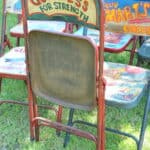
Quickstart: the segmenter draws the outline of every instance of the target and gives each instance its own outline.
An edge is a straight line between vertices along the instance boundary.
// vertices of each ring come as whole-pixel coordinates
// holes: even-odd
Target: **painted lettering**
[[[53,8],[51,4],[52,3],[48,3],[44,4],[39,7],[41,11],[42,12],[50,10],[54,9]]]
[[[88,9],[89,4],[88,1],[84,1],[83,4],[82,8],[85,13]]]
[[[30,2],[34,5],[40,5],[42,3],[46,2],[48,0],[30,0]]]

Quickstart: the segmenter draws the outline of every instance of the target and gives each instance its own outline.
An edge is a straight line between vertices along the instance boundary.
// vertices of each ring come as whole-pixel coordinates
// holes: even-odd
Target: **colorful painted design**
[[[97,17],[99,10],[98,0],[84,0],[80,1],[74,0],[42,0],[29,0],[31,1],[27,1],[28,8],[28,12],[29,16],[37,16],[37,14],[43,16],[40,18],[44,17],[49,16],[47,17],[52,17],[56,16],[62,19],[70,20],[69,19],[71,18],[69,17],[74,18],[70,21],[73,21],[74,20],[82,22],[84,24],[97,25],[99,22],[99,17]],[[62,13],[62,18],[61,16]]]
[[[133,36],[129,34],[124,34],[109,32],[105,32],[105,42],[104,44],[105,48],[109,49],[118,50],[119,50],[126,46],[130,40],[131,40]],[[87,36],[91,38],[90,39],[98,45],[99,45],[99,31],[95,29],[88,28],[87,32]],[[73,34],[77,35],[83,35],[83,27],[82,27]]]
[[[25,58],[25,54],[24,47],[18,47],[14,48],[3,56],[3,57],[0,58],[0,72],[17,75],[26,75],[26,69]]]
[[[20,14],[22,9],[21,0],[6,0],[6,9],[8,12]]]
[[[137,67],[135,66],[131,66],[124,64],[113,63],[109,62],[105,62],[104,65],[104,75],[106,82],[106,87],[105,98],[108,100],[106,101],[111,103],[111,102],[119,104],[123,103],[129,105],[129,106],[136,103],[140,95],[140,94],[144,94],[144,90],[148,81],[150,80],[150,70],[145,70],[147,69]]]
[[[128,33],[142,35],[150,35],[150,1],[148,0],[140,1],[142,0],[128,0],[130,1],[124,0],[104,0],[104,5],[106,17],[106,28],[107,30],[115,32]]]

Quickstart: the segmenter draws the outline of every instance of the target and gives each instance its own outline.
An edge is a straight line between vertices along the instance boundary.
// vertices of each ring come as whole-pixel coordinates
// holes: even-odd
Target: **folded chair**
[[[39,6],[33,4],[30,0],[24,0],[22,1],[24,12],[23,10],[24,29],[26,33],[26,46],[28,70],[29,74],[29,85],[28,89],[30,94],[29,99],[30,123],[31,139],[39,140],[39,133],[40,126],[48,126],[60,130],[70,132],[78,136],[86,138],[95,142],[97,150],[104,150],[105,137],[104,134],[104,111],[105,107],[104,100],[104,95],[103,66],[103,23],[103,10],[101,1],[95,0],[89,1],[88,8],[80,8],[74,3],[70,1],[65,1],[61,2],[57,0],[53,2],[47,0],[47,3],[39,2]],[[51,119],[45,118],[38,113],[38,109],[37,105],[38,97],[65,107],[90,111],[97,107],[98,114],[97,121],[97,135],[72,127],[66,125],[55,121],[55,122]],[[45,19],[53,18],[59,20],[61,19],[67,21],[77,24],[87,24],[92,27],[99,28],[101,27],[101,50],[98,57],[98,49],[92,42],[89,38],[77,36],[65,33],[55,32],[42,31],[38,30],[32,31],[27,35],[28,27],[27,21],[28,17],[37,19],[38,15],[42,22],[42,17]],[[63,11],[54,6],[58,3],[64,7],[65,3],[68,9],[80,9],[81,13],[85,9],[84,14],[85,13],[83,18],[78,14],[69,10]],[[39,7],[47,4],[52,6],[53,9],[52,13],[50,10],[43,12],[38,9]],[[92,7],[92,12],[90,11]],[[88,15],[88,20],[86,19]],[[95,15],[95,19],[93,18]]]
[[[1,36],[1,49],[0,66],[0,80],[1,82],[2,78],[12,78],[17,79],[26,80],[26,71],[25,58],[24,47],[12,47],[9,52],[4,53],[4,49],[5,47],[3,43],[7,43],[7,41],[5,41],[6,25],[5,9],[3,9],[2,16],[2,26],[1,24],[2,29]],[[6,5],[5,0],[3,0],[3,6],[5,6]]]
[[[148,116],[148,112],[150,108],[150,70],[139,67],[116,63],[106,62],[105,61],[104,66],[105,90],[105,97],[106,105],[112,107],[116,107],[125,109],[129,108],[131,109],[135,107],[140,103],[144,97],[146,100],[144,107],[142,111],[143,111],[143,115],[141,118],[141,125],[139,135],[138,137],[134,136],[133,133],[127,133],[123,131],[119,131],[115,129],[107,128],[105,129],[108,131],[129,137],[133,139],[136,143],[137,147],[138,150],[141,150],[144,138],[144,133],[145,133]],[[120,34],[125,33],[126,36],[129,33],[133,35],[143,35],[150,34],[147,29],[149,29],[150,22],[149,21],[149,12],[147,13],[148,17],[148,19],[140,17],[141,18],[136,18],[131,22],[123,20],[121,23],[121,21],[111,20],[108,24],[107,22],[105,23],[106,31],[112,32],[115,33],[122,33]],[[132,9],[133,4],[138,2],[133,0],[129,0],[131,1],[128,3],[124,0],[116,0],[112,1],[108,1],[106,2],[111,2],[106,5],[105,6],[116,11],[117,11],[117,6],[119,11],[119,12],[125,8]],[[74,117],[74,109],[71,109],[69,115],[68,121],[68,125],[73,126],[77,123],[85,124],[86,125],[95,126],[94,124],[90,124],[82,120],[75,120]],[[87,35],[89,28],[86,32],[86,28],[84,28],[81,33],[80,35],[80,30],[74,35],[78,35],[83,36]],[[70,133],[66,133],[65,141],[64,142],[64,146],[66,146],[69,140]],[[149,0],[143,0],[147,1],[147,4],[149,4]],[[95,42],[97,38],[93,39],[94,43]],[[131,12],[133,16],[135,12]],[[93,32],[99,32],[95,30],[94,30]],[[111,15],[113,16],[112,18],[116,16]],[[124,29],[128,29],[129,30],[124,30]],[[124,19],[123,17],[120,19]],[[138,31],[142,31],[141,33]],[[127,4],[128,6],[125,5]]]

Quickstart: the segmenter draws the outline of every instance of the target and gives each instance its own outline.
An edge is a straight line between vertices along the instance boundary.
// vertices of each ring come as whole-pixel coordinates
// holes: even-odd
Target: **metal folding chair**
[[[100,0],[93,0],[89,1],[89,5],[79,8],[80,7],[71,1],[53,1],[47,0],[46,3],[39,1],[38,5],[34,5],[31,0],[22,0],[23,8],[23,12],[24,30],[26,33],[26,44],[27,60],[29,76],[29,93],[33,93],[29,97],[30,126],[31,139],[39,140],[39,130],[40,126],[48,126],[60,130],[70,132],[78,136],[86,138],[95,142],[97,150],[104,150],[105,137],[104,136],[104,111],[105,107],[104,100],[104,92],[103,69],[103,35],[104,31],[103,27],[103,6]],[[41,97],[46,100],[66,107],[90,111],[96,107],[98,112],[97,131],[96,135],[73,127],[67,126],[64,124],[43,117],[38,114],[37,97]],[[40,20],[52,18],[58,20],[62,20],[71,22],[77,24],[87,24],[92,27],[97,28],[101,28],[101,49],[98,54],[98,49],[92,42],[89,38],[77,36],[65,33],[55,32],[42,31],[38,30],[32,31],[27,36],[28,27],[27,20],[29,16],[31,20],[40,17]],[[74,12],[55,7],[57,4],[64,5],[71,9],[80,9],[80,11],[85,12],[84,17]],[[54,9],[47,11],[42,12],[39,8],[39,6],[45,6],[48,5]],[[90,7],[93,7],[92,11],[91,11]],[[88,15],[88,21],[86,18]],[[83,5],[85,4],[81,2]]]
[[[127,133],[123,131],[115,130],[117,129],[106,128],[106,130],[115,133],[126,136],[131,138],[135,141],[138,150],[141,150],[144,138],[147,122],[148,116],[148,112],[150,108],[150,70],[138,67],[122,64],[117,63],[105,62],[104,67],[104,77],[106,82],[105,91],[105,97],[106,105],[120,108],[133,108],[138,105],[142,99],[146,94],[146,101],[145,105],[143,109],[143,115],[141,119],[141,125],[139,134],[138,138],[132,133]],[[128,20],[124,20],[123,14],[121,19],[117,15],[120,15],[121,11],[123,12],[126,7],[127,2],[122,0],[114,0],[113,2],[108,0],[105,6],[110,8],[110,13],[115,13],[111,15],[112,19],[105,23],[106,31],[119,34],[120,35],[125,33],[126,37],[128,33],[132,35],[149,35],[149,27],[150,23],[149,16],[149,10],[147,16],[148,19],[140,17],[142,16],[135,16],[134,12],[128,11],[128,14],[133,15],[138,18],[134,18],[135,20],[129,20],[133,18],[127,18]],[[91,31],[90,32],[89,27],[87,31],[86,28],[82,28],[74,34],[77,35],[90,37],[90,33],[94,43],[99,44],[97,40],[98,38],[94,36],[98,35],[96,30]],[[78,123],[86,125],[95,126],[94,124],[90,124],[82,120],[75,120],[73,116],[74,116],[74,109],[70,109],[68,124],[70,126],[74,126],[74,124]],[[138,4],[135,6],[141,6],[138,1],[131,0],[128,5],[128,9],[132,11],[134,10],[130,9],[135,4]],[[64,142],[64,146],[68,144],[70,134],[66,133],[65,141]],[[142,2],[143,5],[149,4],[148,0],[147,2]],[[114,47],[110,43],[110,48]],[[89,30],[89,34],[88,35],[88,30]],[[112,37],[113,39],[113,34]],[[118,14],[117,13],[118,10]]]
[[[139,66],[144,63],[148,63],[147,64],[149,63],[150,65],[150,38],[149,37],[145,37],[145,39],[138,49],[137,50],[137,57],[138,55],[137,62],[138,67]]]

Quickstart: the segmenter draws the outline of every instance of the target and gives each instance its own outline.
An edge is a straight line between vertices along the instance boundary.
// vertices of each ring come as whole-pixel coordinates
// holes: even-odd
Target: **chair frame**
[[[96,1],[99,3],[100,3],[100,7],[101,17],[99,18],[100,22],[99,24],[101,27],[100,41],[101,45],[101,50],[99,51],[99,55],[98,57],[100,61],[99,62],[98,67],[99,65],[99,70],[97,78],[97,90],[98,94],[97,103],[98,115],[97,120],[98,118],[97,133],[98,138],[90,134],[78,129],[75,129],[72,127],[61,124],[59,123],[61,122],[52,122],[52,121],[38,116],[37,107],[35,96],[32,89],[30,75],[30,66],[28,62],[28,38],[27,33],[28,29],[27,27],[26,8],[26,0],[22,0],[23,10],[23,21],[24,25],[25,41],[26,48],[27,64],[27,69],[29,73],[28,76],[28,90],[30,94],[29,97],[29,108],[30,128],[30,138],[32,139],[39,140],[39,128],[42,124],[42,126],[47,126],[60,130],[72,133],[78,136],[80,136],[91,140],[95,142],[96,142],[96,149],[99,150],[104,150],[105,148],[105,134],[104,130],[105,126],[104,123],[105,109],[104,94],[105,86],[103,76],[103,58],[104,38],[104,15],[103,4],[101,0]],[[39,120],[40,122],[40,123],[38,122]]]
[[[3,0],[3,9],[2,13],[3,15],[2,20],[3,18],[2,25],[2,31],[3,31],[1,35],[2,38],[1,39],[2,45],[0,50],[2,57],[5,56],[4,51],[3,51],[6,45],[8,45],[9,48],[13,48],[12,47],[10,44],[9,39],[7,39],[7,36],[6,36],[4,31],[6,31],[6,15],[5,11],[6,5],[6,0]],[[28,78],[27,75],[21,74],[14,74],[10,72],[11,73],[6,73],[0,72],[0,89],[1,91],[2,78],[7,78],[21,80],[25,81],[25,83],[29,83],[27,82]],[[50,109],[54,111],[56,113],[57,117],[57,121],[60,122],[61,122],[62,107],[60,105],[58,109],[54,108],[50,106],[43,105],[39,105],[40,108]],[[18,105],[28,106],[28,102],[21,102],[17,100],[10,100],[6,99],[4,100],[0,100],[0,105],[4,104],[9,103],[13,104]],[[57,131],[57,134],[59,134],[59,131]],[[5,43],[3,42],[4,40],[5,42]],[[31,94],[29,93],[28,93],[29,95]],[[27,86],[28,88],[28,85]]]

